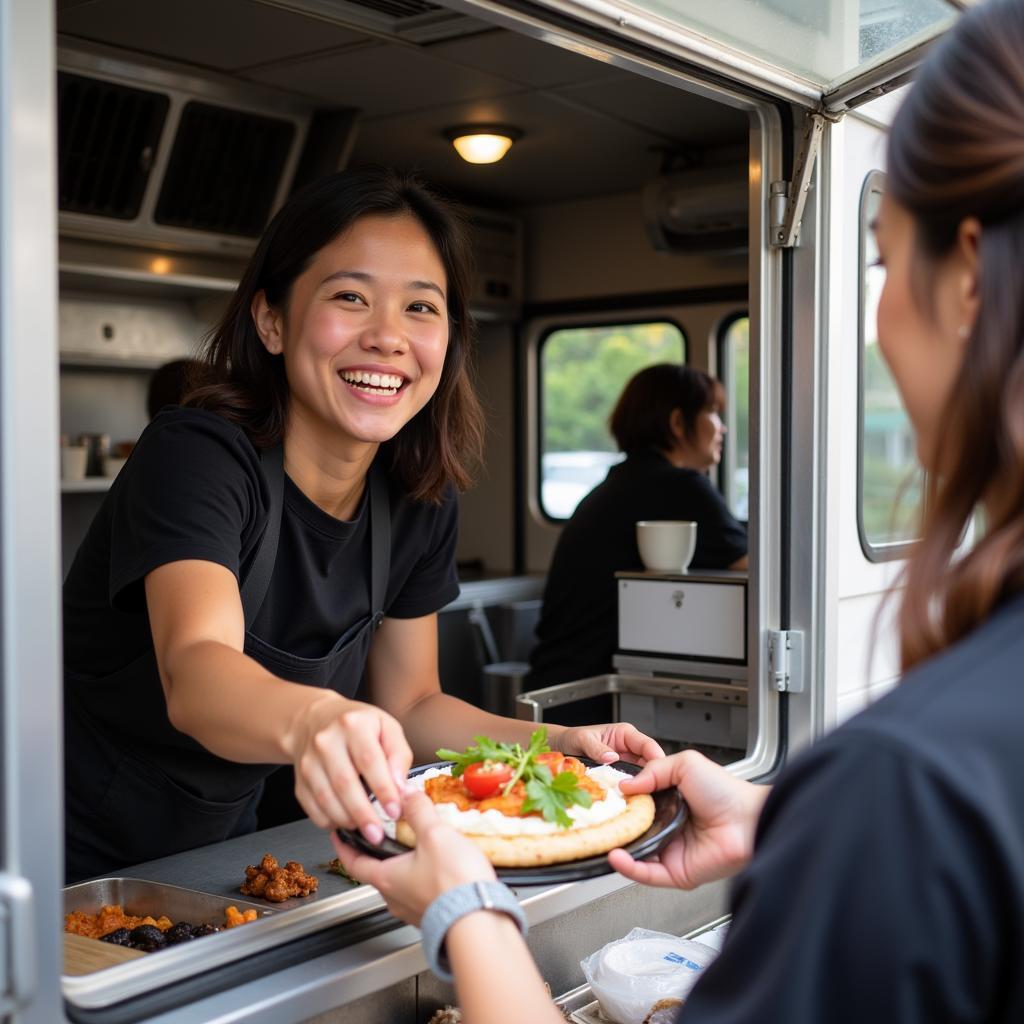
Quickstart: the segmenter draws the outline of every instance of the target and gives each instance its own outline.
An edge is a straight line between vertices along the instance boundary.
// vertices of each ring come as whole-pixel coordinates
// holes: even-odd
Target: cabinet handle
[[[678,609],[682,607],[685,597],[685,592],[681,590],[677,590],[672,593],[672,600],[676,608]]]

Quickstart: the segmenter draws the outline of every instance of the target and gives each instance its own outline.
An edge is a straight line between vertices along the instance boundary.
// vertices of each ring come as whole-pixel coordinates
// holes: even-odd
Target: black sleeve
[[[698,522],[697,543],[691,564],[692,568],[717,569],[727,568],[746,554],[748,545],[746,532],[742,525],[734,518],[721,494],[705,474],[696,474],[694,499],[695,505],[694,519]]]
[[[238,430],[212,413],[184,410],[161,414],[144,433],[112,489],[109,592],[112,604],[121,611],[138,611],[143,605],[142,581],[149,572],[163,564],[184,559],[198,559],[222,564],[238,576],[243,542],[265,500],[256,453]]]
[[[827,752],[812,752],[795,773],[789,772],[765,806],[755,857],[734,891],[734,919],[722,953],[696,986],[679,1018],[681,1024],[854,1024],[897,1020],[902,1024],[940,1024],[990,1020],[993,966],[1000,958],[999,899],[998,860],[974,809],[952,787],[897,746],[879,742],[831,746]]]
[[[458,498],[454,487],[449,487],[439,508],[420,506],[419,515],[430,523],[422,553],[399,593],[386,610],[387,615],[394,618],[416,618],[437,612],[457,597],[459,590],[455,561],[458,532]]]

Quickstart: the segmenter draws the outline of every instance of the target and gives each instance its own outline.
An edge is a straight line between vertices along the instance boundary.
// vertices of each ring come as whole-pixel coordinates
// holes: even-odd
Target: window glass
[[[913,431],[896,386],[879,349],[876,325],[877,306],[885,278],[885,270],[879,263],[878,252],[871,226],[878,212],[885,178],[875,171],[866,181],[861,204],[861,261],[859,403],[860,410],[858,512],[862,546],[869,559],[876,561],[905,556],[906,544],[917,536],[920,502],[923,489],[923,474],[917,460]]]
[[[543,339],[540,349],[540,502],[543,513],[553,519],[569,519],[580,500],[604,478],[610,466],[622,459],[608,428],[609,416],[626,382],[638,371],[650,365],[663,362],[682,363],[685,359],[685,338],[680,328],[667,321],[554,329]]]
[[[714,4],[701,0],[620,0],[619,6],[626,10],[632,6],[697,32],[804,77],[822,86],[853,70],[863,70],[909,48],[951,24],[957,11],[949,0],[763,0],[718,0]]]
[[[726,429],[721,475],[721,486],[728,505],[736,518],[745,521],[749,518],[749,318],[745,315],[726,320],[719,341],[719,375],[725,390],[726,406],[723,417]]]

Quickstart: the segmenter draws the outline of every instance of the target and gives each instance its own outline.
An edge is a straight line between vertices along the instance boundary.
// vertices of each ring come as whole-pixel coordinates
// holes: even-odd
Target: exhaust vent
[[[62,236],[179,251],[209,251],[244,257],[290,189],[312,117],[307,104],[264,88],[165,64],[137,65],[116,51],[58,48],[60,232]],[[356,117],[335,118],[328,127],[334,132],[355,131]],[[338,144],[324,147],[315,169],[340,151]]]
[[[138,216],[169,106],[166,95],[60,71],[58,75],[59,210],[130,220]]]
[[[257,238],[267,223],[295,135],[295,126],[292,122],[190,100],[184,106],[154,215],[154,222],[170,227]]]
[[[374,11],[393,19],[402,19],[430,13],[441,9],[438,5],[421,0],[347,0],[348,4]]]

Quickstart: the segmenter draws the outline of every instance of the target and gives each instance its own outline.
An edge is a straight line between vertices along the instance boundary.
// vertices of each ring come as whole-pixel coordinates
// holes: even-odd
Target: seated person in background
[[[611,672],[617,641],[617,590],[614,572],[642,567],[634,526],[638,520],[693,520],[699,525],[692,569],[745,569],[747,565],[747,535],[706,473],[720,461],[724,427],[720,417],[723,395],[721,384],[703,372],[676,364],[657,364],[635,374],[626,385],[611,416],[610,430],[626,459],[610,469],[605,480],[583,499],[560,535],[547,580],[527,685],[531,689]],[[585,714],[584,701],[572,706],[574,714]],[[548,717],[560,722],[557,709]]]
[[[180,405],[185,395],[202,384],[207,383],[205,364],[196,359],[182,358],[165,363],[156,369],[150,379],[147,395],[147,411],[150,421],[165,407]]]

